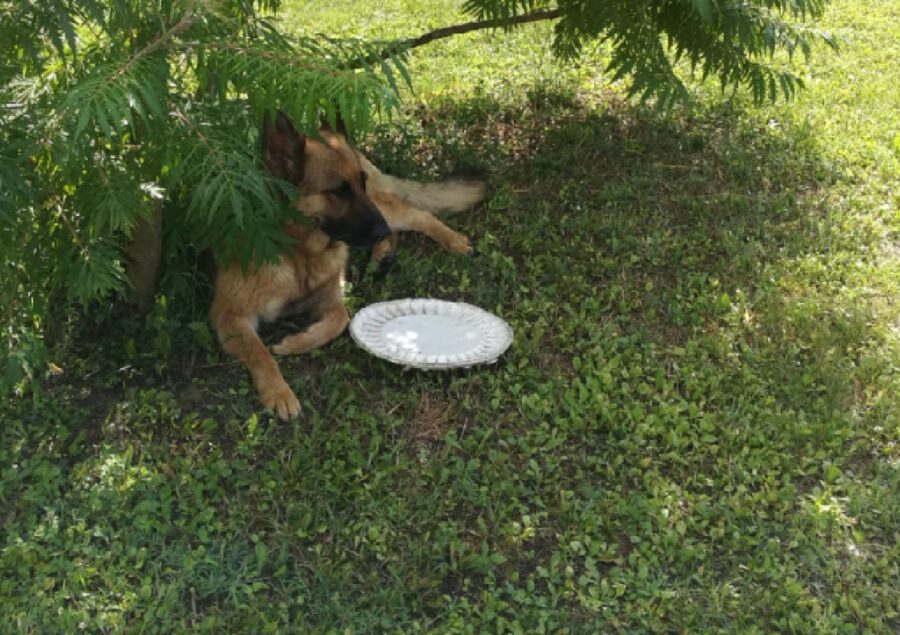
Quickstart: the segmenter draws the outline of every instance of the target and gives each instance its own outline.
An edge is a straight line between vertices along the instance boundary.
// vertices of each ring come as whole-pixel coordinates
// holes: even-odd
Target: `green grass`
[[[834,2],[825,26],[844,38],[842,54],[817,56],[806,90],[794,104],[757,108],[704,91],[694,111],[663,117],[625,104],[593,63],[567,70],[548,56],[546,26],[524,29],[509,37],[476,34],[417,50],[412,66],[418,89],[402,115],[363,142],[383,168],[414,178],[442,174],[460,166],[488,171],[491,197],[483,210],[448,220],[475,239],[479,253],[472,259],[445,254],[422,237],[404,237],[398,265],[382,282],[365,275],[362,255],[354,260],[348,301],[354,308],[382,299],[422,295],[472,302],[504,316],[517,332],[514,345],[496,366],[448,373],[411,373],[369,357],[344,336],[319,352],[280,363],[305,408],[301,421],[288,426],[261,412],[245,371],[217,351],[201,313],[161,302],[146,320],[123,319],[116,307],[80,319],[56,341],[58,368],[37,396],[0,405],[0,623],[17,632],[480,632],[891,633],[900,630],[900,96],[900,15],[894,2]],[[461,18],[450,2],[364,2],[295,3],[283,18],[297,28],[339,35],[411,35]]]

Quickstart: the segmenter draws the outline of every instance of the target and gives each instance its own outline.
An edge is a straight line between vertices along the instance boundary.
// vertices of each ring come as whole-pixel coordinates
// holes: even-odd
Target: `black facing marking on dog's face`
[[[355,180],[348,178],[342,180],[336,185],[325,191],[324,194],[330,201],[321,217],[321,228],[333,239],[345,242],[352,247],[366,248],[372,246],[390,235],[390,230],[381,213],[369,198],[365,191],[365,182],[360,172]]]
[[[380,213],[374,214],[368,214],[326,218],[322,220],[320,228],[334,240],[345,242],[348,246],[356,248],[370,248],[390,235],[390,229]]]

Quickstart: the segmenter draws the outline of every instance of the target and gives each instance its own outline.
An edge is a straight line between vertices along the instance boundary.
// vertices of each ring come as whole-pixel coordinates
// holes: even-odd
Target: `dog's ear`
[[[270,113],[266,111],[263,118],[262,137],[263,149],[271,148],[291,142],[304,142],[304,136],[297,132],[291,120],[283,111],[278,110],[274,126],[271,120]]]
[[[304,153],[306,137],[297,132],[289,117],[279,109],[274,125],[267,111],[264,116],[261,136],[262,146],[262,154],[264,162],[275,175],[296,184],[302,180],[303,172]]]
[[[342,136],[345,139],[349,139],[347,129],[344,121],[339,111],[336,115],[335,129],[333,129],[325,116],[321,119],[320,131],[328,132]]]
[[[291,120],[283,111],[279,110],[276,117],[276,130],[281,134],[297,136],[297,133]]]

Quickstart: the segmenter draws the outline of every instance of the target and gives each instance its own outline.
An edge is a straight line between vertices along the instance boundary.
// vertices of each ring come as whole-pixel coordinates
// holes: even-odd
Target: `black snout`
[[[366,226],[363,231],[359,234],[357,240],[353,242],[347,242],[353,247],[357,247],[368,248],[373,246],[391,235],[391,231],[389,227],[381,214],[377,212],[377,215],[373,215],[369,218]]]
[[[377,243],[389,237],[391,233],[390,229],[383,217],[379,214],[377,218],[372,224],[371,233],[373,240],[373,244]]]
[[[391,231],[380,212],[374,208],[364,213],[336,219],[329,219],[323,223],[322,228],[332,239],[347,243],[350,247],[359,248],[369,248],[389,236]]]

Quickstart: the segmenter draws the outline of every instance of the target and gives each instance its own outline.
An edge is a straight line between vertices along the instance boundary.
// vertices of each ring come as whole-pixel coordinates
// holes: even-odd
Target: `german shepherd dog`
[[[297,187],[295,206],[310,222],[285,224],[283,230],[293,241],[293,251],[273,263],[251,263],[245,275],[237,263],[218,265],[210,319],[225,350],[243,362],[249,370],[264,407],[271,409],[284,421],[299,416],[300,403],[283,377],[271,353],[282,354],[305,353],[338,337],[350,321],[343,300],[343,277],[348,258],[348,247],[372,248],[376,261],[391,252],[395,243],[393,231],[414,230],[427,234],[451,252],[470,252],[468,239],[450,229],[428,211],[456,211],[469,208],[483,199],[483,182],[469,181],[426,184],[402,180],[382,173],[349,144],[340,126],[337,133],[325,124],[319,132],[321,140],[301,135],[286,115],[278,112],[274,124],[266,113],[262,131],[263,161],[273,174]],[[308,312],[314,321],[306,330],[287,336],[269,350],[255,332],[260,321],[269,321],[296,312]]]

